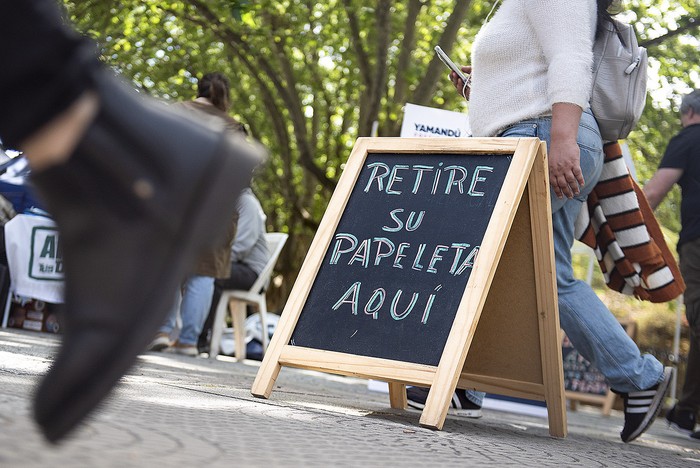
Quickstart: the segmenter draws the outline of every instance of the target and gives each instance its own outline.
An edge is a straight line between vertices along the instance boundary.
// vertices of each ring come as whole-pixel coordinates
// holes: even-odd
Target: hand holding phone
[[[459,78],[464,82],[465,86],[469,86],[470,76],[464,73],[449,57],[441,48],[438,44],[434,49],[437,55],[444,64],[451,70],[456,73]]]

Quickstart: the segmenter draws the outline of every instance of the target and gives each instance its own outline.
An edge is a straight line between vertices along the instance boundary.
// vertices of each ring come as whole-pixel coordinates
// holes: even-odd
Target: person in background
[[[195,269],[185,280],[180,291],[176,292],[174,305],[167,319],[149,347],[150,350],[159,351],[172,347],[176,353],[191,356],[198,356],[197,342],[211,304],[215,278],[228,278],[231,246],[235,235],[238,215],[234,212],[227,234],[220,243],[200,253]],[[220,72],[206,74],[198,81],[197,96],[195,100],[178,105],[191,113],[194,118],[200,119],[210,125],[220,125],[233,134],[247,134],[242,124],[228,115],[230,104],[230,87],[228,78]],[[172,343],[171,338],[177,324],[178,312],[181,318],[182,325],[176,340]],[[235,199],[230,202],[235,205]]]
[[[647,430],[658,414],[673,375],[673,368],[663,366],[654,356],[641,354],[637,346],[588,284],[574,277],[571,259],[571,249],[574,239],[574,223],[583,204],[600,176],[604,159],[603,144],[596,120],[588,108],[592,88],[593,40],[606,22],[612,21],[608,12],[613,0],[503,0],[499,9],[477,34],[472,47],[472,66],[463,67],[464,72],[471,73],[471,87],[467,86],[453,71],[450,76],[455,87],[469,102],[469,120],[474,137],[538,137],[547,144],[554,246],[560,324],[577,350],[603,374],[613,390],[624,398],[625,420],[620,436],[623,442],[631,442]]]
[[[199,250],[213,244],[224,232],[235,209],[232,202],[247,184],[263,151],[241,138],[234,139],[227,133],[210,129],[132,90],[98,61],[96,45],[67,27],[54,0],[0,0],[0,109],[0,138],[5,146],[22,151],[30,163],[32,185],[59,228],[65,271],[65,326],[59,351],[33,394],[33,416],[48,441],[58,442],[79,425],[106,397],[152,339],[168,313],[176,289],[191,268]]]
[[[237,203],[238,223],[235,239],[231,249],[230,277],[226,279],[217,279],[214,286],[214,290],[211,300],[211,306],[204,329],[199,338],[199,349],[203,352],[208,352],[212,326],[218,304],[223,290],[229,289],[242,290],[249,290],[258,278],[270,258],[270,252],[265,238],[266,228],[266,216],[259,201],[249,186],[242,191]]]
[[[652,209],[656,208],[675,184],[679,185],[682,191],[681,212],[681,230],[677,247],[679,253],[681,273],[686,284],[684,299],[687,319],[690,331],[690,344],[687,367],[681,396],[677,403],[666,415],[669,425],[700,440],[700,431],[694,431],[698,412],[700,408],[700,90],[695,90],[681,98],[680,119],[683,129],[670,140],[658,169],[644,187],[644,192]]]

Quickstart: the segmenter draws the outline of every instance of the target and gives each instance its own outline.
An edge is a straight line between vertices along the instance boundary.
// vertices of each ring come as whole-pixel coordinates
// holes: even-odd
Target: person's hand
[[[470,92],[470,87],[465,85],[464,81],[454,72],[452,71],[449,76],[450,79],[460,95],[461,95],[467,100],[469,100]],[[472,70],[472,66],[462,66],[461,70],[470,76]]]
[[[584,180],[580,166],[580,149],[575,138],[556,138],[552,136],[548,158],[550,186],[558,198],[562,198],[565,196],[570,199],[576,196],[580,193],[580,187],[584,186]]]

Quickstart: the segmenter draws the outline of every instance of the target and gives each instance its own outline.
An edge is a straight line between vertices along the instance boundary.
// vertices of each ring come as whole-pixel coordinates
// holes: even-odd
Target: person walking
[[[250,187],[246,187],[242,192],[238,200],[237,210],[238,214],[238,221],[235,238],[230,250],[231,258],[228,277],[215,280],[210,309],[198,341],[200,352],[209,352],[212,328],[219,302],[224,290],[249,290],[253,285],[265,267],[270,257],[270,251],[266,239],[266,216],[259,201]]]
[[[462,69],[471,75],[470,87],[452,71],[451,79],[455,87],[469,102],[469,120],[474,137],[537,137],[547,143],[554,246],[560,323],[570,340],[581,354],[601,371],[614,391],[624,399],[624,425],[620,435],[623,442],[632,442],[648,429],[658,414],[673,374],[673,368],[664,366],[653,356],[640,353],[638,347],[590,287],[574,277],[571,259],[571,249],[574,239],[574,223],[583,204],[600,176],[603,163],[603,143],[596,121],[589,108],[592,85],[593,41],[600,28],[612,19],[608,12],[613,0],[503,0],[498,10],[477,34],[472,49],[472,65]]]
[[[681,273],[686,284],[684,301],[690,333],[690,346],[685,378],[680,399],[672,409],[667,412],[666,419],[670,426],[700,441],[700,431],[694,431],[700,404],[700,90],[694,90],[682,98],[680,109],[680,118],[682,130],[670,140],[658,169],[644,187],[644,192],[652,209],[656,208],[675,184],[681,186],[682,196],[680,213],[681,219],[681,229],[677,247],[680,259]]]

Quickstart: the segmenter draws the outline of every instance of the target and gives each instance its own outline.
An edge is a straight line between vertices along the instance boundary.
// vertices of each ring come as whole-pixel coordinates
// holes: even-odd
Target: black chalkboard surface
[[[368,153],[307,298],[289,343],[296,346],[430,365],[438,363],[511,161],[513,156],[497,154],[378,154]]]

